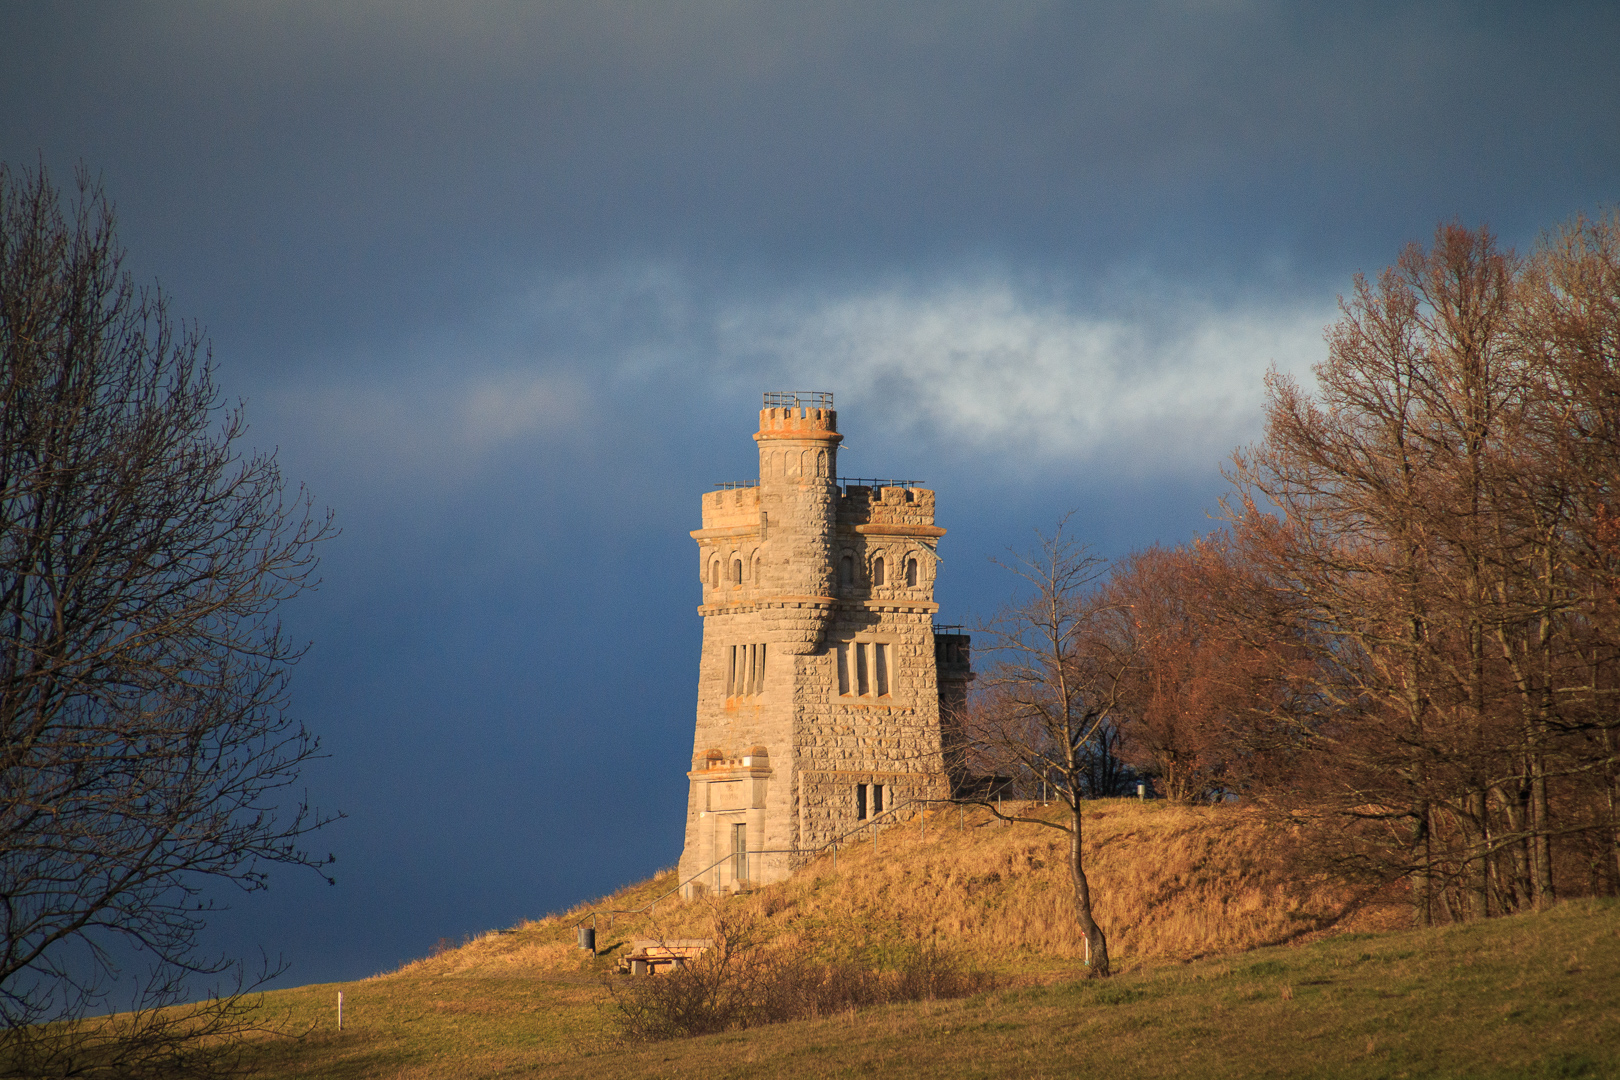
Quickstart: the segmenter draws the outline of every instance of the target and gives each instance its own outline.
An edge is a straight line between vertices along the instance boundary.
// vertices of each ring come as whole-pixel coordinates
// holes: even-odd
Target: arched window
[[[816,474],[819,478],[828,476],[827,465],[827,455],[825,451],[819,451],[817,455],[816,464]]]
[[[915,587],[918,583],[918,563],[915,557],[907,559],[906,564],[905,580],[908,587]]]
[[[872,577],[874,586],[883,586],[885,583],[885,562],[883,556],[879,556],[874,560]]]
[[[741,585],[743,578],[743,562],[739,559],[734,559],[732,565],[733,585]]]
[[[718,588],[720,584],[720,561],[717,559],[711,563],[710,572],[710,584],[711,588]]]
[[[854,558],[850,555],[845,553],[840,562],[840,583],[845,586],[854,586]]]
[[[807,477],[811,475],[811,471],[812,464],[809,450],[803,450],[800,455],[800,470],[799,475]]]
[[[755,553],[753,557],[753,565],[752,570],[753,580],[756,586],[758,586],[762,575],[762,560],[759,554]]]

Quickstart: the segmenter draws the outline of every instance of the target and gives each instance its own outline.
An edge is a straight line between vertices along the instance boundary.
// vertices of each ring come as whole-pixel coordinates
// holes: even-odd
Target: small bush
[[[802,950],[773,949],[754,940],[753,928],[734,916],[716,914],[711,948],[687,965],[663,973],[610,982],[621,1031],[629,1038],[648,1041],[696,1035],[800,1019],[811,1019],[855,1008],[907,1001],[968,996],[991,987],[991,978],[983,973],[966,970],[952,951],[929,944],[908,952],[894,970],[877,970],[849,961],[826,963],[812,961]]]
[[[472,937],[465,933],[459,941],[446,937],[441,937],[432,947],[430,951],[430,957],[436,958],[466,946],[471,943]]]

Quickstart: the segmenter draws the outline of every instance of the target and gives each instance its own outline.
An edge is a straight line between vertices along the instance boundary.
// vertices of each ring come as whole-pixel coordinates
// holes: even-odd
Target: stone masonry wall
[[[836,482],[838,433],[832,409],[765,408],[759,416],[760,482],[703,494],[698,544],[704,625],[682,880],[703,871],[697,886],[724,891],[781,878],[826,842],[857,827],[856,784],[883,785],[889,801],[948,796],[940,734],[940,692],[933,627],[934,544],[946,531],[934,525],[934,492],[910,487],[840,489]],[[746,835],[747,856],[731,856],[740,826]],[[863,695],[856,670],[867,671]],[[884,679],[876,677],[880,645]]]

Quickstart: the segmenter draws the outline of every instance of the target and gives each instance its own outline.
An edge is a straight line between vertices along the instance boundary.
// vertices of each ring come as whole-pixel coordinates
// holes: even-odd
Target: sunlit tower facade
[[[704,626],[685,844],[679,869],[686,894],[732,891],[784,878],[833,839],[887,811],[950,795],[946,760],[951,717],[971,678],[968,637],[934,624],[938,541],[946,532],[934,522],[935,493],[911,481],[839,478],[837,417],[830,392],[774,392],[765,394],[756,433],[759,478],[722,484],[702,497],[702,527],[691,534],[698,544]]]

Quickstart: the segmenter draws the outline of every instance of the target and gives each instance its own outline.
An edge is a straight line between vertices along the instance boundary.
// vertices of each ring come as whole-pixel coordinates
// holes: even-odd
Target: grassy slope
[[[656,916],[598,918],[608,956],[594,965],[571,947],[574,924],[589,908],[530,923],[372,979],[267,994],[267,1022],[308,1035],[261,1042],[257,1060],[270,1077],[350,1077],[739,1075],[1049,1075],[1600,1076],[1620,1073],[1620,905],[1580,901],[1543,914],[1433,931],[1317,932],[1346,902],[1323,884],[1290,882],[1273,837],[1243,811],[1111,803],[1098,807],[1088,843],[1100,913],[1126,973],[1102,985],[1080,983],[1055,832],[1028,825],[1002,827],[946,814],[930,821],[925,840],[912,822],[840,856],[838,871],[821,864],[780,885],[726,903],[748,909],[772,937],[883,961],[884,955],[920,938],[938,937],[1006,977],[1006,988],[968,1001],[925,1003],[648,1047],[615,1045],[610,1004],[596,977],[632,936],[699,936],[710,913],[704,904],[663,901]],[[602,907],[635,908],[675,884],[667,873],[610,897]],[[345,1030],[332,1030],[337,990],[345,992]],[[1377,912],[1355,917],[1374,926]]]

